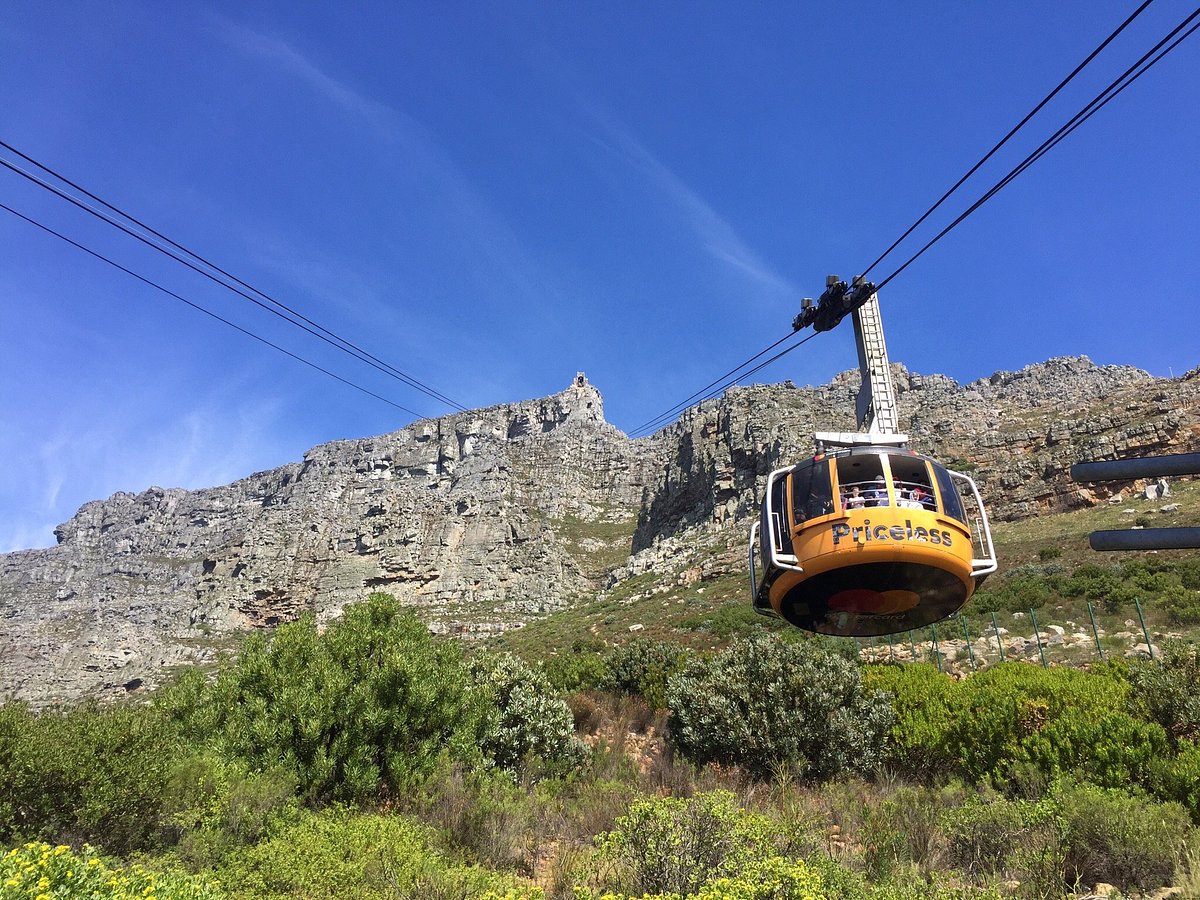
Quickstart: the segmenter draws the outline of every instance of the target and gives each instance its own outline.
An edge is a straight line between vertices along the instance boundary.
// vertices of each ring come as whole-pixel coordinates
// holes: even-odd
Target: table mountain
[[[154,487],[89,503],[56,530],[57,547],[0,554],[0,697],[15,696],[39,705],[82,696],[113,697],[155,685],[175,666],[209,660],[236,635],[310,614],[324,621],[373,590],[386,590],[414,607],[438,631],[475,635],[500,632],[570,603],[583,603],[612,578],[657,564],[655,548],[672,546],[697,529],[741,528],[755,512],[766,473],[810,452],[813,430],[851,430],[858,373],[847,373],[822,386],[760,385],[737,389],[686,411],[679,421],[650,438],[632,440],[604,420],[602,396],[581,373],[561,394],[422,421],[387,435],[320,445],[297,462],[220,487],[192,491]],[[1097,366],[1085,358],[1062,358],[964,385],[942,375],[918,375],[893,366],[902,422],[915,448],[974,474],[996,518],[1017,518],[1089,504],[1119,486],[1087,487],[1070,482],[1069,465],[1080,460],[1195,450],[1200,443],[1200,369],[1169,381],[1129,367]],[[643,559],[639,567],[626,566],[632,553]]]

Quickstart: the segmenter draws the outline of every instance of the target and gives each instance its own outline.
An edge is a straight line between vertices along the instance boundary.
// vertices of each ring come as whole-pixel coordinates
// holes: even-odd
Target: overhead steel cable
[[[997,152],[1052,99],[1150,5],[1153,0],[1146,0],[1107,37],[1050,92],[952,186],[860,274],[865,277],[869,273],[933,213]]]
[[[964,220],[1042,157],[1088,119],[1177,47],[1200,27],[1200,22],[1193,23],[1200,15],[1199,6],[1155,45],[1119,76],[1000,180],[900,266],[877,285],[879,290],[902,272]],[[1192,27],[1180,34],[1191,23]]]
[[[748,371],[741,373],[734,378],[723,383],[699,397],[698,403],[714,398],[739,382],[753,375],[795,350],[815,337],[820,332],[812,332],[790,347],[786,348]],[[645,436],[653,430],[666,424],[671,419],[669,415],[664,414],[651,421],[646,425],[630,433],[630,437],[640,437]],[[795,334],[792,332],[756,356],[754,360],[761,356]],[[738,371],[749,363],[745,363],[726,375],[731,374]],[[713,382],[710,387],[719,383]]]
[[[229,272],[197,253],[178,243],[0,139],[0,146],[15,154],[150,234],[236,284],[230,284],[179,255],[66,192],[37,175],[0,157],[0,164],[141,242],[323,341],[442,403],[460,411],[466,411],[465,407],[416,378],[402,371]],[[264,299],[266,304],[245,292],[251,291]]]
[[[892,253],[900,244],[929,218],[956,191],[993,156],[1019,131],[1052,100],[1093,60],[1129,26],[1154,0],[1144,0],[1114,31],[1094,48],[1091,52],[1062,79],[1049,94],[1044,97],[1015,125],[985,154],[952,186],[914,222],[885,250],[868,266],[863,270],[862,275],[866,275]],[[792,335],[787,335],[767,348],[726,373],[722,376],[697,391],[685,400],[681,401],[671,408],[638,426],[629,433],[636,435],[646,433],[652,428],[664,424],[675,414],[687,406],[689,402],[702,395],[716,383],[747,366],[764,354],[768,353]],[[750,372],[746,372],[730,384],[736,384],[738,380],[742,380],[761,370],[764,366],[759,366]],[[890,280],[899,272],[894,272],[893,276],[888,276],[880,286]],[[767,361],[767,365],[779,358],[778,355]],[[788,353],[797,348],[792,347],[784,353]],[[711,395],[705,395],[702,400],[707,400]],[[921,251],[928,250],[928,245]]]
[[[725,373],[670,409],[632,429],[631,434],[638,433],[655,426],[660,420],[669,418],[675,413],[681,411],[693,400],[724,379],[736,373],[785,341],[792,336],[794,332],[786,335],[754,356]]]
[[[342,383],[419,419],[427,417],[334,373],[233,322],[149,279],[94,250],[0,202],[0,208],[36,227],[149,286],[271,348]]]

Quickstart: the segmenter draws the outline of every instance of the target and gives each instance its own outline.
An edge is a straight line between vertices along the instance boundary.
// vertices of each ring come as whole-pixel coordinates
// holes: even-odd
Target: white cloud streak
[[[615,145],[615,151],[647,178],[656,191],[664,197],[682,220],[699,239],[705,250],[715,259],[729,266],[756,283],[773,291],[795,292],[794,285],[775,271],[743,241],[733,228],[707,201],[670,170],[624,127],[605,117],[601,117],[602,126]]]

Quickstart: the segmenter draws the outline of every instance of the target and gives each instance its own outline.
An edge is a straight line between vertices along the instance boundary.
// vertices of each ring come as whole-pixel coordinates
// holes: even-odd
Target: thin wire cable
[[[1150,5],[1153,0],[1146,0],[1103,41],[1078,65],[968,171],[928,209],[898,238],[861,273],[864,277],[872,270],[915,230],[997,152],[1080,72]]]
[[[387,363],[279,301],[141,222],[8,144],[0,140],[0,145],[35,165],[158,238],[247,289],[265,298],[275,309],[259,300],[123,224],[36,175],[0,157],[0,164],[141,242],[293,325],[436,400],[463,412],[466,408],[415,378]]]
[[[881,289],[986,202],[1032,165],[1084,122],[1178,46],[1200,27],[1198,23],[1174,40],[1166,49],[1161,49],[1200,15],[1200,6],[1178,25],[1094,98],[983,195],[900,266],[878,284],[877,289]]]
[[[1055,146],[1169,53],[1200,27],[1199,22],[1164,49],[1160,49],[1200,14],[1198,8],[1044,142],[965,211],[897,269],[879,283],[876,290],[882,288],[960,223]],[[994,154],[1137,17],[1153,0],[1146,0],[969,171],[865,270],[864,275],[888,255]],[[716,390],[706,393],[699,402],[707,400],[741,380],[749,377],[816,336],[816,331],[803,340]],[[706,388],[631,432],[632,436],[640,436],[670,417],[676,410],[704,392]],[[782,342],[784,338],[733,370],[724,377],[738,371]],[[1157,56],[1146,63],[1157,52]]]
[[[791,332],[780,339],[754,356],[715,379],[679,403],[655,417],[637,426],[631,433],[637,433],[648,427],[655,425],[660,419],[668,418],[675,413],[682,410],[693,400],[722,380],[729,377],[756,360],[791,337],[795,332]]]
[[[330,371],[242,327],[196,303],[141,275],[49,227],[0,202],[0,208],[55,237],[157,290],[265,345],[350,387],[419,419],[427,418],[421,414],[394,402]]]
[[[1017,133],[1026,124],[1151,4],[1154,0],[1146,0],[1093,50],[1049,93],[951,187],[862,272],[864,276],[870,272],[916,229]],[[675,406],[633,429],[632,434],[639,434],[669,418],[718,382],[728,377],[776,347],[791,335],[788,335],[720,377]]]
[[[706,393],[697,403],[702,403],[719,395],[739,382],[748,378],[805,344],[817,336],[820,332],[812,332],[790,347],[786,348],[753,368],[724,383],[719,387]],[[666,423],[657,424],[664,416],[651,420],[651,424],[631,432],[630,437],[643,437]],[[778,341],[769,348],[764,353],[776,346],[783,341]],[[795,332],[791,333],[784,338],[793,336]]]

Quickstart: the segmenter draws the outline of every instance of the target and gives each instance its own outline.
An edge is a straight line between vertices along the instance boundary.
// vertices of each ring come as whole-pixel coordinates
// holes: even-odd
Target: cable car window
[[[888,500],[881,458],[878,454],[858,454],[837,458],[839,490],[839,499],[842,509],[848,511],[887,504]]]
[[[821,460],[813,463],[800,466],[793,472],[793,491],[794,517],[797,524],[806,520],[833,513],[832,484],[828,460]]]
[[[889,460],[892,473],[897,506],[905,508],[935,510],[936,504],[930,473],[925,460],[917,457],[907,456],[890,456]]]
[[[932,464],[932,467],[936,474],[938,488],[940,493],[945,514],[966,524],[966,518],[961,498],[948,471],[940,465]]]

